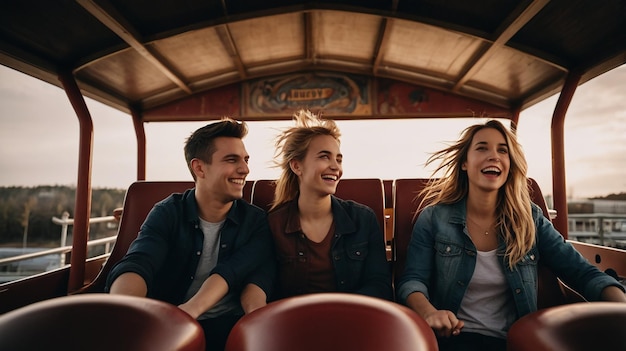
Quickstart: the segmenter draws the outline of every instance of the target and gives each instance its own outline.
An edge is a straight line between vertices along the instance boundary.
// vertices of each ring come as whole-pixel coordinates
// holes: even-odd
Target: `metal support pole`
[[[91,208],[91,181],[92,161],[93,139],[93,122],[83,96],[72,73],[68,70],[59,74],[59,78],[78,118],[80,138],[79,143],[79,153],[77,183],[74,217],[74,225],[70,274],[68,284],[68,294],[79,289],[84,285],[85,269],[85,265],[87,253],[87,244],[89,236],[89,220]]]
[[[552,173],[553,185],[554,207],[559,215],[553,221],[555,227],[563,236],[566,240],[568,237],[568,231],[567,224],[568,216],[566,186],[566,180],[564,146],[564,121],[567,110],[575,92],[581,77],[581,73],[570,72],[567,77],[553,113],[551,128],[552,156]]]

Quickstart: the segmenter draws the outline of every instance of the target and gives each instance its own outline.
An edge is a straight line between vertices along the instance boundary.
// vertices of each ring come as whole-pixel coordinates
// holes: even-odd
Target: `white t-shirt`
[[[508,330],[515,319],[516,314],[512,296],[510,291],[495,249],[487,252],[478,251],[475,269],[460,306],[457,317],[465,322],[462,332],[472,332],[501,338],[505,338]]]

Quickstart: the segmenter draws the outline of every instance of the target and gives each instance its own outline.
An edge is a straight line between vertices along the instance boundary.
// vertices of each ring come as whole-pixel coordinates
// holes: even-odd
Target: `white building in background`
[[[620,200],[608,200],[591,199],[587,200],[568,201],[568,225],[569,239],[599,244],[613,247],[626,248],[626,201]]]

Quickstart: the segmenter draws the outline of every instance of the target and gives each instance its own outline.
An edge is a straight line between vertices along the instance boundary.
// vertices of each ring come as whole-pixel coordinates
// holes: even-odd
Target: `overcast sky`
[[[0,65],[0,186],[76,185],[78,146],[78,120],[64,92],[58,88]],[[565,125],[565,131],[568,196],[578,198],[626,192],[626,70],[625,65],[579,87],[570,106]],[[463,128],[475,121],[465,120],[434,124],[421,120],[399,120],[395,121],[338,121],[342,134],[342,151],[344,155],[344,178],[375,177],[386,179],[429,176],[429,171],[422,166],[428,154],[443,147],[445,142],[456,140]],[[136,172],[136,143],[130,116],[91,100],[86,99],[94,124],[94,159],[92,177],[92,187],[126,188],[133,182]],[[146,125],[148,158],[147,180],[191,180],[183,156],[184,139],[194,130],[207,123],[151,123]],[[557,95],[522,112],[518,133],[529,163],[529,176],[536,179],[545,194],[552,194],[549,126]],[[275,178],[279,172],[272,167],[273,139],[280,129],[291,122],[250,122],[250,134],[244,141],[251,156],[249,179]]]

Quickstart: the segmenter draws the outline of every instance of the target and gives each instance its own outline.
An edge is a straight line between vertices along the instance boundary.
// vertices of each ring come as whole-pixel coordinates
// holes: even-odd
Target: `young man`
[[[142,226],[138,237],[131,245],[126,256],[115,265],[108,276],[106,288],[110,293],[150,297],[177,305],[200,322],[204,329],[208,350],[223,350],[230,329],[241,316],[265,304],[267,295],[273,283],[273,268],[264,266],[273,259],[273,246],[265,212],[242,200],[245,179],[249,172],[248,163],[249,156],[241,139],[247,134],[247,124],[227,118],[198,129],[187,140],[184,150],[187,163],[195,182],[195,187],[182,194],[173,194],[153,207]]]

